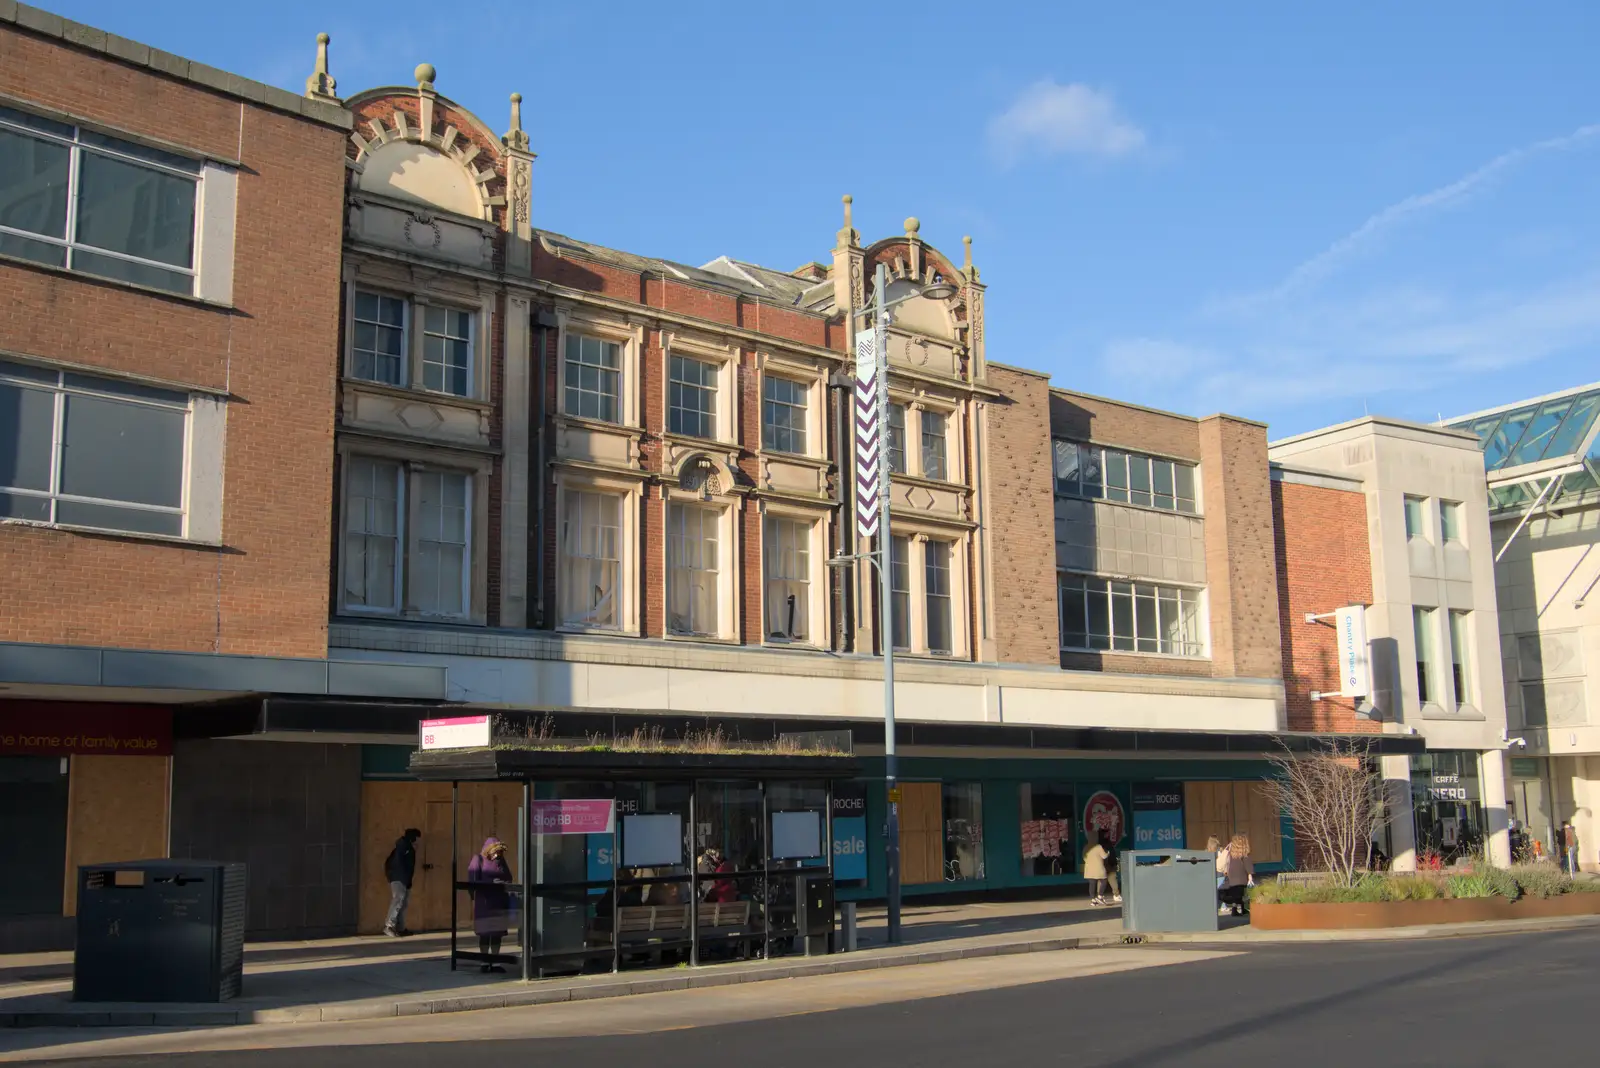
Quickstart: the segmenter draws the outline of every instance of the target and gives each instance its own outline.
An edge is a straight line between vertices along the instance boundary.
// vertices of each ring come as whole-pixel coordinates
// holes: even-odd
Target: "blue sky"
[[[899,233],[905,215],[921,217],[923,236],[956,257],[967,233],[987,285],[990,358],[1049,371],[1056,384],[1194,414],[1223,410],[1268,421],[1274,438],[1371,412],[1427,421],[1600,379],[1600,3],[1556,0],[1522,8],[1494,2],[1320,4],[899,4],[655,3],[462,5],[406,1],[216,5],[215,0],[52,0],[52,11],[298,92],[311,68],[317,31],[333,34],[333,70],[343,94],[380,84],[409,84],[417,62],[436,64],[439,90],[504,131],[509,92],[521,90],[536,152],[534,223],[595,242],[696,264],[724,254],[786,269],[826,256],[840,223],[839,195],[854,194],[857,226],[868,239]]]

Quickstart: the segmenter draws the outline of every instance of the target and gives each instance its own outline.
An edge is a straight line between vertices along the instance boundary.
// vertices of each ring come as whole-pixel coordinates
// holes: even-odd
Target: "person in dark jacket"
[[[412,933],[405,927],[405,914],[414,877],[416,864],[415,842],[421,838],[421,831],[415,828],[408,828],[398,840],[385,862],[385,874],[391,890],[391,902],[384,930],[385,934],[391,937],[403,937]]]
[[[503,938],[508,933],[511,908],[509,888],[513,876],[505,857],[506,846],[497,838],[492,836],[486,839],[481,850],[469,863],[467,879],[472,888],[474,930],[479,939],[480,949],[485,958],[481,971],[486,973],[504,971],[493,959],[499,954]]]

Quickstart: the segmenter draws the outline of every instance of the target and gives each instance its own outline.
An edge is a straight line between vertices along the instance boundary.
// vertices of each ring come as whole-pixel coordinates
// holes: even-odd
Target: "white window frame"
[[[0,379],[14,385],[54,393],[50,487],[47,492],[8,487],[4,492],[52,499],[48,521],[19,518],[4,521],[66,529],[103,530],[123,537],[219,544],[222,536],[221,525],[226,415],[226,401],[223,397],[184,390],[182,386],[132,381],[94,368],[23,362],[0,352]],[[181,503],[176,508],[59,494],[66,395],[70,393],[185,412],[185,428],[181,461]],[[58,522],[55,502],[64,500],[181,515],[180,534],[155,533]],[[184,396],[187,402],[131,395],[141,387]],[[102,380],[107,384],[103,392],[86,383],[67,384],[63,374]],[[9,375],[3,365],[8,363],[21,371]]]
[[[826,516],[814,512],[768,503],[761,515],[761,629],[762,639],[765,643],[821,647],[828,643],[830,623],[827,614],[827,583],[825,553]],[[769,555],[770,544],[768,523],[772,520],[799,524],[805,527],[807,559],[806,591],[807,637],[793,638],[772,634],[769,624],[771,609],[770,600]]]
[[[380,445],[363,441],[356,445],[340,442],[341,463],[338,492],[338,611],[348,615],[431,620],[478,624],[487,622],[487,486],[492,468],[486,459],[475,458],[457,463],[443,462],[433,451],[397,445]],[[349,564],[346,541],[350,531],[350,473],[352,462],[363,460],[398,465],[400,473],[398,538],[399,548],[396,564],[398,595],[395,608],[353,605],[347,595],[346,570]],[[459,613],[424,612],[419,606],[413,575],[422,537],[416,478],[427,474],[465,477],[467,550],[463,562],[463,611]]]
[[[555,407],[556,417],[562,421],[596,427],[640,428],[640,362],[644,338],[644,327],[622,320],[576,314],[573,310],[558,308],[556,337],[557,401]],[[567,370],[567,338],[573,334],[619,345],[617,419],[609,420],[568,414],[566,404]]]
[[[418,364],[421,384],[418,388],[425,392],[472,399],[477,392],[475,388],[476,378],[477,315],[473,311],[441,303],[417,304],[418,333],[422,334]],[[427,371],[430,364],[427,353],[427,345],[429,337],[437,337],[447,342],[465,340],[467,356],[466,372],[467,390],[463,394],[449,389],[432,389],[426,385]],[[446,317],[446,330],[448,330],[449,316],[453,313],[464,317],[466,325],[465,338],[449,333],[438,333],[430,329],[427,322],[429,313],[436,310],[443,312]],[[449,362],[438,364],[447,380],[452,367]]]
[[[814,372],[809,376],[800,371],[787,368],[776,369],[770,365],[762,369],[760,398],[760,446],[763,451],[779,455],[792,455],[814,457],[821,455],[820,442],[823,433],[819,420],[818,383]],[[769,380],[781,381],[802,391],[801,418],[805,439],[804,448],[797,450],[780,449],[768,443],[767,384]],[[792,408],[787,402],[769,402]]]
[[[411,498],[407,512],[411,530],[406,540],[405,585],[408,591],[407,602],[419,615],[429,618],[464,620],[471,617],[473,605],[472,591],[474,564],[474,478],[471,472],[419,466],[412,469],[406,485]],[[462,564],[459,582],[461,611],[448,613],[437,608],[422,609],[421,568],[413,563],[413,557],[420,561],[426,543],[442,546],[458,544],[429,536],[422,519],[423,495],[420,484],[427,479],[439,479],[442,487],[444,479],[459,479],[463,487],[463,521]]]
[[[963,451],[960,447],[962,411],[959,405],[938,400],[919,394],[912,396],[891,393],[890,404],[892,409],[898,408],[904,410],[903,465],[891,473],[895,475],[954,485],[966,484]],[[935,476],[927,473],[924,450],[925,417],[929,411],[945,419],[943,443],[945,473]],[[892,436],[891,413],[884,413],[884,434]]]
[[[721,415],[721,377],[718,363],[684,352],[668,353],[667,398],[667,433],[677,436],[720,441],[719,431],[726,431]],[[709,422],[709,427],[697,426],[696,431],[709,429],[709,433],[692,431],[673,423],[690,420],[698,424]],[[701,402],[692,406],[676,402],[678,396],[695,397]],[[686,374],[679,378],[680,366]]]
[[[623,346],[621,342],[573,330],[564,336],[560,358],[562,368],[561,411],[567,417],[615,424],[621,422],[622,377],[624,372]],[[611,376],[616,389],[608,391],[603,387],[596,390],[587,390],[581,382],[573,383],[572,369],[575,364],[580,370],[591,367],[601,376]],[[602,359],[608,349],[615,351],[615,367],[607,367],[602,364],[591,364],[583,361],[584,342],[591,342],[600,348]],[[609,419],[602,411],[592,415],[570,409],[574,395],[581,409],[583,397],[594,396],[600,408],[609,400],[612,414]],[[575,361],[571,352],[575,345],[577,349]]]
[[[233,298],[234,221],[237,196],[237,171],[176,146],[157,146],[121,131],[39,111],[2,97],[0,107],[40,120],[50,128],[19,122],[0,114],[0,128],[17,135],[30,137],[69,148],[67,215],[62,238],[0,225],[0,234],[62,248],[62,264],[51,264],[28,258],[13,256],[24,261],[84,275],[105,282],[230,305]],[[76,237],[82,156],[85,152],[195,183],[191,263],[184,267],[80,243]],[[187,289],[157,286],[109,276],[74,266],[75,255],[80,252],[156,269],[190,280]],[[120,145],[86,143],[85,134],[116,140]],[[168,161],[150,158],[152,152],[168,157]],[[193,160],[179,165],[177,160]]]
[[[1206,587],[1176,583],[1133,579],[1059,568],[1056,579],[1059,641],[1062,652],[1107,654],[1189,660],[1209,659],[1209,607]],[[1195,618],[1194,639],[1178,641],[1184,648],[1163,648],[1169,611],[1183,619],[1186,604],[1192,606]],[[1075,594],[1083,597],[1084,644],[1069,644],[1066,598]],[[1106,606],[1106,633],[1102,635],[1092,631],[1088,609],[1089,597],[1095,593],[1103,594]],[[1140,638],[1139,619],[1142,603],[1148,603],[1155,613],[1156,635],[1153,639]],[[1123,597],[1127,601],[1130,629],[1126,634],[1119,633],[1117,607]],[[1155,642],[1154,649],[1140,644],[1149,641]],[[1118,644],[1122,641],[1131,642],[1130,648]],[[1079,583],[1081,588],[1070,588],[1072,583]]]
[[[487,303],[475,306],[464,300],[400,291],[375,279],[353,278],[346,286],[344,365],[347,380],[385,389],[395,389],[425,394],[430,397],[449,398],[480,403],[487,395],[487,384],[484,380],[486,325],[490,313]],[[394,383],[358,375],[356,364],[356,304],[360,293],[398,301],[402,304],[402,358],[400,382]],[[467,323],[467,392],[463,394],[425,388],[425,383],[426,320],[430,308],[465,315]]]
[[[402,461],[384,457],[361,455],[347,458],[341,475],[342,493],[340,504],[341,526],[339,537],[339,599],[342,610],[354,614],[384,616],[395,616],[403,613],[406,600],[404,581],[406,546],[406,505],[409,482],[407,465]],[[358,533],[351,530],[353,517],[351,505],[353,468],[356,463],[368,463],[393,467],[395,508],[394,559],[394,573],[391,580],[390,599],[392,606],[354,603],[350,598],[348,584],[351,565],[350,544],[353,535],[366,540],[391,537],[364,530]]]
[[[557,568],[556,615],[559,630],[621,632],[625,623],[622,608],[626,574],[624,565],[626,518],[629,502],[626,494],[586,485],[566,485],[560,490],[557,517]],[[567,577],[590,561],[606,561],[598,552],[585,552],[582,545],[573,553],[568,531],[568,520],[575,510],[582,512],[588,508],[597,506],[599,502],[609,502],[607,506],[616,508],[614,544],[615,559],[611,561],[615,568],[610,597],[610,623],[594,620],[596,606],[586,605],[581,609],[567,602]]]
[[[556,475],[556,508],[557,566],[561,567],[563,549],[560,540],[570,495],[589,493],[619,498],[618,565],[618,584],[614,626],[567,620],[559,577],[555,584],[552,613],[557,631],[571,633],[594,633],[638,636],[641,632],[639,602],[640,573],[639,520],[642,504],[641,484],[637,480],[607,476],[595,472],[560,469]]]
[[[734,641],[739,634],[740,622],[736,592],[741,588],[741,577],[737,571],[736,511],[731,501],[706,501],[699,497],[674,490],[668,494],[663,511],[663,632],[669,639],[695,641]],[[672,623],[672,598],[673,564],[671,544],[675,508],[699,509],[713,516],[718,543],[715,601],[717,616],[715,632],[692,632],[674,630]]]
[[[662,363],[660,367],[662,387],[660,403],[662,423],[668,437],[691,441],[713,441],[723,444],[734,444],[738,441],[739,429],[737,398],[737,384],[738,350],[732,346],[715,343],[695,336],[663,331]],[[680,434],[671,430],[671,368],[674,356],[695,360],[712,366],[715,374],[714,421],[715,436],[709,438]]]
[[[958,533],[918,528],[906,529],[904,524],[897,524],[894,539],[905,539],[908,550],[909,590],[904,592],[909,605],[906,633],[910,644],[895,646],[897,654],[948,660],[970,659],[971,635],[969,573],[969,539]],[[927,578],[928,546],[931,541],[949,546],[950,589],[949,593],[951,649],[947,651],[931,650],[928,641],[927,611],[929,603]],[[892,576],[891,587],[897,595],[896,581]],[[897,620],[901,614],[897,606],[895,613]]]

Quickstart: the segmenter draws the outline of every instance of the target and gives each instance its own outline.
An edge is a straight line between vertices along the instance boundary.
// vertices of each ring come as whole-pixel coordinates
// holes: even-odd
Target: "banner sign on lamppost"
[[[877,536],[880,520],[880,435],[883,431],[880,417],[877,375],[878,360],[874,341],[876,330],[866,329],[858,332],[856,338],[855,420],[856,456],[856,504],[858,531],[862,538]]]

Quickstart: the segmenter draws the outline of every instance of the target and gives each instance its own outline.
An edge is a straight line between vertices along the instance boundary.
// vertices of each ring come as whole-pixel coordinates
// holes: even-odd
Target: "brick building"
[[[0,73],[0,135],[103,153],[102,134],[142,148],[119,152],[199,191],[187,259],[177,238],[120,252],[0,206],[0,280],[26,309],[71,297],[114,304],[126,318],[84,317],[69,336],[30,334],[36,314],[0,319],[0,394],[70,411],[76,391],[127,398],[184,427],[180,492],[116,472],[134,498],[109,502],[144,526],[73,519],[82,501],[47,444],[43,490],[19,464],[0,500],[51,509],[4,525],[0,681],[29,700],[0,706],[33,764],[12,764],[18,798],[51,796],[64,824],[88,805],[148,799],[117,845],[66,842],[39,870],[148,851],[246,860],[252,867],[251,931],[257,935],[378,930],[387,898],[382,859],[400,828],[424,829],[412,927],[443,927],[450,912],[451,793],[405,774],[419,722],[431,709],[549,717],[572,737],[644,727],[721,729],[740,737],[844,729],[865,768],[859,822],[837,825],[833,853],[858,858],[845,896],[881,893],[883,648],[895,647],[908,893],[1075,885],[1088,837],[1167,845],[1247,830],[1263,866],[1293,862],[1283,822],[1252,786],[1285,731],[1339,729],[1286,703],[1284,671],[1313,673],[1316,653],[1284,622],[1281,565],[1311,558],[1317,530],[1272,476],[1264,427],[1236,416],[1185,417],[1053,388],[1045,375],[992,360],[985,338],[985,290],[969,244],[951,256],[909,218],[900,233],[865,241],[850,217],[783,271],[724,256],[697,266],[600,246],[540,228],[535,160],[514,95],[503,135],[438,89],[438,71],[423,63],[410,83],[338,97],[324,41],[302,99],[24,9],[3,30],[29,61]],[[880,268],[896,313],[889,329],[893,634],[879,634],[876,575],[854,530],[851,352]],[[158,752],[125,759],[62,751],[79,710],[66,699],[98,701],[99,724],[150,725]],[[464,785],[462,834],[515,838],[520,788]],[[149,760],[144,784],[91,776],[107,760]],[[231,227],[209,205],[220,189],[237,201]],[[61,597],[63,576],[99,596]],[[1401,754],[1421,744],[1396,734],[1381,743]],[[67,782],[40,762],[68,756]],[[72,901],[59,876],[42,897]],[[124,390],[81,386],[88,371]]]
[[[438,71],[424,63],[411,84],[351,95],[336,495],[332,648],[340,658],[446,669],[452,703],[499,713],[552,712],[570,733],[709,724],[746,737],[810,729],[848,729],[870,769],[883,742],[876,578],[854,533],[852,482],[851,358],[856,327],[882,265],[896,313],[889,331],[893,588],[906,826],[905,868],[908,891],[1042,886],[1077,881],[1076,857],[1091,824],[1148,845],[1250,830],[1263,864],[1289,863],[1280,817],[1251,786],[1285,724],[1273,499],[1264,426],[1228,415],[1194,419],[1052,388],[1045,375],[993,361],[984,340],[984,287],[968,244],[952,258],[908,218],[902,233],[868,241],[853,228],[849,200],[828,254],[787,272],[724,256],[698,266],[612,249],[539,228],[538,187],[536,167],[515,96],[503,135],[438,91]],[[363,865],[377,866],[399,826],[422,826],[424,862],[448,870],[445,794],[403,775],[408,747],[384,745],[395,710],[377,704],[361,710],[370,739],[361,788]],[[503,831],[518,803],[515,787],[475,786],[467,839]],[[437,927],[450,907],[443,875],[432,875],[418,888],[415,924]],[[880,839],[865,835],[859,895],[882,891]],[[360,926],[375,931],[385,905],[381,884],[363,882]],[[885,811],[880,781],[863,783],[867,827]],[[918,296],[934,280],[952,283],[953,297]],[[1065,839],[1042,845],[1038,827],[1064,828]]]
[[[337,104],[303,99],[20,5],[0,5],[0,385],[0,870],[0,950],[60,943],[74,913],[76,864],[152,855],[209,853],[224,838],[284,849],[291,833],[252,835],[271,798],[294,799],[303,832],[310,813],[300,765],[331,760],[329,747],[251,749],[203,739],[219,731],[217,702],[255,693],[403,692],[355,664],[343,679],[329,676],[327,575],[338,301],[341,156],[351,117]],[[306,855],[253,868],[258,887],[315,883]],[[341,843],[337,827],[297,838],[318,854]],[[254,897],[253,927],[269,927],[264,892]],[[307,926],[303,912],[281,926]]]

